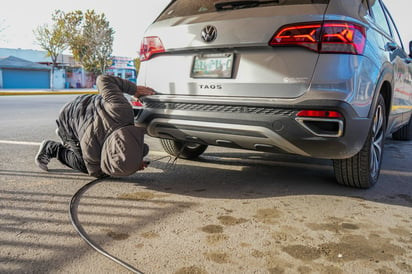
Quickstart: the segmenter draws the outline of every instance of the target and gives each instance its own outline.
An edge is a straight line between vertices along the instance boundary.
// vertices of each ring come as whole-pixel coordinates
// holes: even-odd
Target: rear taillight
[[[140,101],[136,100],[137,101],[131,101],[132,106],[137,107],[143,107],[143,105]]]
[[[322,24],[312,24],[309,25],[286,26],[280,29],[275,35],[270,42],[270,46],[287,45],[296,45],[303,46],[315,51],[318,51],[319,38],[319,32],[321,28]]]
[[[275,34],[269,43],[272,46],[302,46],[314,51],[321,53],[338,53],[359,54],[363,54],[366,40],[366,35],[365,28],[351,23],[343,22],[327,21],[322,23],[316,23],[293,25],[285,26],[275,33]]]
[[[155,36],[150,36],[152,37],[147,37],[143,38],[141,45],[140,54],[140,59],[141,61],[145,61],[150,59],[152,55],[159,53],[165,52],[165,50],[162,42],[159,37]]]
[[[342,114],[336,111],[320,110],[301,110],[303,111],[299,111],[296,115],[298,117],[307,117],[328,118],[341,118],[343,117]]]

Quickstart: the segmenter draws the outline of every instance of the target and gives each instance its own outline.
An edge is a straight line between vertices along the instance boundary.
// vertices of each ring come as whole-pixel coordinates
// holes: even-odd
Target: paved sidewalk
[[[54,90],[48,89],[0,89],[0,96],[15,95],[58,95],[79,94],[96,94],[98,90],[90,88],[92,89],[82,88],[84,89],[58,89]]]

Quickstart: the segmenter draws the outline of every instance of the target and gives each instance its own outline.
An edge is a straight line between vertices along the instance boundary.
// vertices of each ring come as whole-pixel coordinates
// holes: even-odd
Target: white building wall
[[[64,69],[55,69],[54,72],[54,88],[57,89],[61,89],[65,88],[65,84],[66,80],[65,71]]]

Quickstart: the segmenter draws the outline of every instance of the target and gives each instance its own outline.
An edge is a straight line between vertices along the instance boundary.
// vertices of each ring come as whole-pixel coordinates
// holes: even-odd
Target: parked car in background
[[[377,182],[381,166],[385,136],[391,135],[396,140],[412,140],[412,70],[411,59],[405,51],[392,17],[381,0],[338,0],[206,1],[176,0],[171,2],[148,29],[142,42],[140,55],[141,61],[138,84],[150,86],[157,91],[157,95],[144,98],[145,109],[137,121],[147,125],[147,134],[159,138],[166,152],[184,158],[194,158],[202,154],[209,145],[279,153],[286,153],[332,160],[337,181],[341,184],[367,189]]]

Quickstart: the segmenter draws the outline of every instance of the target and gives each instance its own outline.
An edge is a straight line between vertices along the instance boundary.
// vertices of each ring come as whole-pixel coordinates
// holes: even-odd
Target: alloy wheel
[[[370,154],[370,167],[371,177],[374,178],[378,175],[382,159],[382,155],[384,136],[384,115],[382,106],[378,104],[375,114],[373,122],[372,131],[372,136]]]

